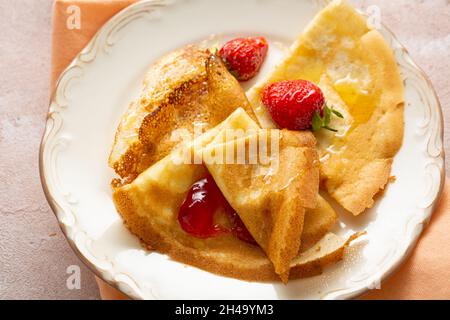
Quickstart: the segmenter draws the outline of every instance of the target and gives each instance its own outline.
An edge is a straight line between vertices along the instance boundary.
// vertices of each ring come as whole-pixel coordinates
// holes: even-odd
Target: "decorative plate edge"
[[[39,153],[39,166],[40,178],[46,199],[55,215],[62,231],[69,244],[81,261],[97,276],[132,299],[143,299],[143,295],[137,283],[127,275],[121,273],[115,274],[111,269],[102,270],[88,259],[87,248],[80,248],[76,241],[77,234],[73,233],[70,225],[61,221],[63,216],[68,215],[62,206],[71,206],[67,203],[62,204],[53,197],[49,181],[49,175],[44,165],[48,145],[61,128],[63,122],[57,123],[59,110],[53,110],[52,105],[64,109],[64,103],[58,103],[58,94],[61,88],[65,89],[72,78],[67,78],[69,74],[75,70],[82,70],[82,66],[95,60],[97,53],[102,42],[108,47],[113,45],[113,34],[135,19],[128,19],[134,15],[137,20],[143,17],[140,13],[146,12],[150,14],[156,9],[172,4],[176,0],[143,0],[127,7],[118,13],[101,27],[85,48],[78,54],[72,62],[61,74],[50,98],[49,109],[45,130],[41,141]],[[408,241],[403,240],[402,250],[397,249],[395,262],[386,270],[382,270],[366,279],[362,279],[360,285],[333,291],[325,294],[323,299],[350,299],[360,296],[369,291],[368,287],[373,279],[377,279],[377,275],[382,274],[380,278],[382,282],[393,273],[410,254],[415,246],[425,226],[429,222],[442,194],[445,181],[445,156],[443,143],[444,123],[442,109],[436,92],[430,80],[421,68],[411,59],[406,48],[401,44],[393,33],[383,23],[381,32],[387,34],[389,38],[385,37],[392,47],[396,54],[401,53],[405,64],[418,79],[425,84],[431,93],[432,105],[428,104],[429,109],[430,122],[424,126],[429,136],[427,143],[426,155],[431,159],[430,164],[435,165],[439,170],[439,186],[436,191],[431,193],[428,198],[429,206],[421,208],[423,217],[414,217],[416,221],[409,232]],[[314,1],[324,7],[329,2],[327,1]],[[431,155],[430,148],[431,143],[435,144],[435,151]],[[152,293],[152,298],[157,299],[156,295]]]

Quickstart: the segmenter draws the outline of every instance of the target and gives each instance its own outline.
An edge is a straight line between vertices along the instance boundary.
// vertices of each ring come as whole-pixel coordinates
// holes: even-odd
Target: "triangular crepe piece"
[[[109,160],[109,164],[115,170],[117,174],[129,181],[154,163],[167,155],[179,142],[175,134],[183,135],[183,139],[192,135],[197,127],[202,130],[211,129],[223,121],[238,107],[243,107],[252,118],[253,112],[243,91],[238,82],[227,70],[221,60],[207,50],[202,50],[194,46],[188,46],[182,49],[172,52],[164,57],[152,66],[145,77],[143,91],[139,100],[131,104],[121,119]]]
[[[393,158],[401,146],[403,137],[404,88],[392,50],[378,31],[370,29],[365,19],[354,10],[345,0],[335,0],[318,14],[292,46],[289,53],[273,72],[248,92],[248,96],[261,125],[267,128],[276,127],[260,98],[261,91],[266,84],[282,80],[305,79],[317,83],[324,93],[328,104],[344,114],[344,120],[335,118],[329,126],[339,129],[338,134],[322,132],[316,135],[321,159],[321,180],[326,190],[338,203],[357,216],[375,203],[373,198],[388,182],[390,175]]]
[[[307,210],[305,215],[304,226],[301,239],[301,247],[304,249],[309,248],[314,245],[320,240],[328,233],[329,233],[336,223],[338,218],[337,214],[331,206],[323,197],[319,195],[317,200],[317,204],[315,208]]]
[[[258,130],[255,134],[221,144],[211,144],[203,150],[203,157],[205,165],[225,197],[241,219],[256,241],[274,264],[275,272],[286,282],[288,278],[291,260],[298,255],[304,222],[305,208],[315,208],[316,204],[319,184],[318,156],[315,147],[315,139],[311,133],[272,129],[274,130]]]
[[[293,278],[303,278],[321,274],[325,266],[335,263],[343,259],[346,247],[350,245],[352,242],[366,233],[362,232],[360,233],[356,233],[347,238],[344,238],[333,233],[328,233],[322,238],[316,244],[305,251],[302,251],[291,263],[291,272],[290,276]]]
[[[270,281],[280,279],[274,271],[273,265],[261,248],[242,241],[231,235],[227,235],[208,239],[197,239],[187,234],[181,229],[177,220],[178,211],[191,185],[207,175],[207,170],[203,165],[185,164],[184,158],[187,153],[183,149],[192,150],[194,142],[178,149],[142,173],[132,182],[114,190],[113,197],[117,209],[131,232],[138,236],[148,248],[168,255],[174,259],[214,273],[250,281]],[[300,249],[302,253],[291,263],[291,279],[316,275],[328,264],[339,261],[343,255],[346,241],[337,236],[330,234],[311,248]],[[258,125],[241,109],[238,109],[224,122],[195,140],[196,149],[214,141],[219,144],[225,136],[226,131],[232,129],[247,132],[258,129]],[[323,229],[317,228],[308,215],[316,213],[312,210],[307,210],[302,238],[306,242],[310,239],[320,239],[323,235]],[[321,215],[328,221],[329,217]]]

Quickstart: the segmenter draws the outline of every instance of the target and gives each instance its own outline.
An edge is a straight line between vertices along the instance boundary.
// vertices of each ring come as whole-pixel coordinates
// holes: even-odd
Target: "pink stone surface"
[[[46,201],[40,183],[38,168],[38,152],[48,106],[50,57],[51,17],[52,0],[0,0],[0,179],[2,183],[0,187],[0,299],[98,299],[99,295],[93,276],[83,265],[68,246]],[[377,5],[381,10],[383,22],[392,29],[399,39],[408,49],[412,57],[430,77],[439,96],[447,124],[450,120],[450,53],[450,2],[446,0],[352,0],[356,6],[366,8],[370,5]],[[81,290],[69,290],[66,285],[67,268],[72,265],[81,266]],[[446,135],[445,145],[448,155],[450,151],[449,135]]]

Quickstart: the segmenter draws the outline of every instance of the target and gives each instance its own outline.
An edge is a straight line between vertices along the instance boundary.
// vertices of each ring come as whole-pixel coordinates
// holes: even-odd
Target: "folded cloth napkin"
[[[450,210],[449,187],[447,183],[440,203],[433,216],[431,223],[426,229],[411,255],[395,273],[381,284],[381,289],[372,290],[361,299],[450,299]],[[55,0],[53,18],[52,65],[52,89],[61,73],[73,59],[80,50],[85,46],[100,27],[117,12],[136,1],[137,0]],[[124,295],[101,280],[97,279],[102,299],[127,299]],[[75,22],[69,19],[76,13],[79,7],[79,20]]]
[[[52,88],[62,72],[71,62],[78,53],[84,48],[100,27],[118,12],[138,0],[55,0],[53,8],[53,23],[52,46],[52,72],[51,80]]]

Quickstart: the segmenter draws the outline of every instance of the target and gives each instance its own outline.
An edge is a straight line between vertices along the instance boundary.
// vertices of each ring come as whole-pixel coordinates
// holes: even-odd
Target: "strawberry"
[[[261,67],[267,54],[268,48],[268,43],[264,37],[258,37],[256,38],[238,38],[230,41],[224,44],[219,53],[227,68],[239,81],[246,81],[252,78],[257,74]]]
[[[307,130],[312,128],[315,131],[324,128],[333,131],[337,131],[330,128],[329,125],[332,113],[342,118],[340,113],[330,108],[326,105],[324,96],[320,88],[311,82],[304,80],[289,80],[270,84],[263,89],[262,96],[262,102],[268,109],[273,119],[281,128],[285,128],[291,130]]]

